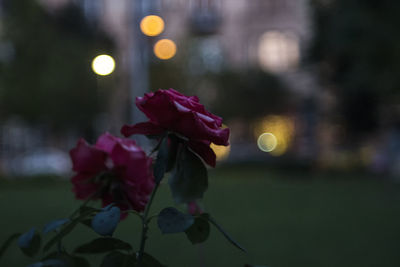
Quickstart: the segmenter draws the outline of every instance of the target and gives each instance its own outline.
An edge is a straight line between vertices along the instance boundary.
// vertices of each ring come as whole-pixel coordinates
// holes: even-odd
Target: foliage
[[[27,0],[16,1],[8,0],[3,3],[4,8],[2,16],[3,30],[1,40],[12,47],[9,60],[0,63],[0,117],[16,114],[30,122],[47,124],[54,129],[63,130],[67,127],[78,128],[82,131],[90,130],[94,117],[99,111],[104,109],[105,93],[98,91],[96,78],[90,68],[90,62],[97,53],[111,50],[113,46],[104,33],[98,32],[87,24],[79,8],[73,5],[69,5],[52,13],[45,10],[37,1]]]
[[[246,69],[248,70],[236,71],[230,70],[212,76],[211,79],[215,82],[217,91],[215,100],[211,102],[212,107],[212,111],[226,118],[237,118],[250,119],[273,113],[281,113],[286,111],[290,108],[291,100],[288,89],[279,78],[270,74],[264,72],[258,69]]]
[[[30,267],[87,267],[91,264],[79,254],[104,254],[100,267],[159,267],[164,265],[144,251],[150,225],[152,218],[157,217],[157,225],[163,234],[185,233],[190,242],[194,244],[206,241],[212,224],[232,245],[245,252],[245,249],[236,241],[208,214],[197,208],[194,213],[180,211],[174,207],[166,207],[152,217],[149,212],[160,183],[167,172],[171,172],[169,183],[172,195],[176,204],[197,205],[196,201],[201,200],[208,186],[208,177],[205,165],[207,161],[196,150],[197,144],[192,151],[191,143],[200,143],[203,148],[208,149],[206,155],[215,158],[210,146],[212,140],[228,146],[229,129],[222,129],[222,119],[206,111],[196,97],[187,97],[174,90],[169,90],[161,90],[153,94],[146,94],[147,102],[138,97],[137,106],[150,118],[149,122],[123,127],[121,132],[126,133],[128,127],[131,131],[127,135],[134,134],[137,129],[147,132],[151,130],[150,138],[158,141],[152,152],[158,152],[156,162],[151,166],[152,161],[133,140],[119,138],[105,132],[92,147],[81,138],[78,142],[77,147],[71,150],[70,155],[73,162],[73,169],[77,174],[71,179],[77,198],[84,199],[84,203],[68,217],[52,221],[46,224],[41,234],[34,228],[23,234],[14,234],[1,246],[0,257],[16,237],[18,237],[18,245],[24,254],[32,258],[40,251],[51,254],[42,256],[40,260],[30,265]],[[120,221],[126,218],[127,214],[137,215],[141,220],[140,246],[136,251],[128,242],[112,237]],[[73,232],[79,224],[84,224],[94,231],[99,237],[70,251],[64,245],[64,239]],[[101,199],[104,207],[100,209],[88,206],[89,201]],[[42,248],[42,236],[51,234],[55,232]],[[139,105],[155,101],[158,105],[145,107]],[[169,107],[169,109],[159,113],[159,107]],[[193,131],[196,127],[202,131],[201,136],[197,131]],[[150,187],[151,195],[147,196]]]
[[[317,0],[312,1],[314,9],[314,23],[316,31],[313,46],[310,51],[310,61],[317,63],[324,83],[329,87],[333,87],[333,93],[338,96],[340,107],[339,111],[344,119],[348,130],[354,134],[374,131],[378,125],[378,112],[384,105],[391,104],[398,100],[400,79],[397,74],[400,70],[400,23],[398,16],[400,5],[399,1],[373,1],[339,0],[326,1]]]
[[[166,62],[158,60],[150,63],[150,87],[153,91],[160,89],[177,88],[181,93],[198,95],[202,102],[207,104],[211,111],[223,117],[227,120],[234,118],[251,119],[273,113],[280,113],[288,111],[293,103],[293,100],[287,86],[279,77],[255,67],[245,67],[238,69],[231,68],[230,64],[223,61],[223,57],[222,53],[217,55],[221,58],[220,66],[213,70],[204,66],[205,62],[212,64],[213,55],[204,60],[199,48],[201,43],[207,40],[207,38],[190,38],[182,42],[179,54],[171,61]],[[238,103],[233,106],[232,103]]]

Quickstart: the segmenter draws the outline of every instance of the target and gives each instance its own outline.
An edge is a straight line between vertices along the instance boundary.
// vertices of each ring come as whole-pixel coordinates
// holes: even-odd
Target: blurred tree
[[[213,80],[215,81],[217,90],[215,99],[212,103],[212,111],[226,118],[233,118],[250,119],[250,120],[270,114],[286,113],[291,106],[291,100],[288,90],[281,80],[274,76],[257,69],[248,69],[239,71],[225,71],[213,76]]]
[[[98,112],[105,109],[105,96],[97,87],[96,76],[91,70],[90,66],[92,58],[100,52],[110,51],[113,46],[110,40],[103,34],[89,27],[86,22],[79,8],[74,5],[69,5],[59,10],[49,13],[36,1],[29,0],[3,1],[4,10],[2,21],[2,41],[11,44],[13,52],[9,60],[0,64],[0,116],[4,118],[13,114],[19,115],[29,122],[34,123],[46,124],[55,130],[64,130],[68,127],[77,128],[87,132],[91,131],[93,119]]]
[[[182,91],[186,87],[187,79],[187,75],[182,68],[184,63],[180,60],[175,60],[171,61],[155,61],[151,62],[150,67],[150,90],[155,91],[159,89],[166,89],[173,88]]]
[[[291,108],[292,101],[288,90],[279,78],[257,69],[233,70],[224,69],[223,71],[216,73],[208,73],[198,76],[192,76],[186,71],[180,67],[186,65],[167,62],[160,62],[151,64],[151,77],[150,81],[152,90],[174,88],[183,93],[189,95],[197,95],[206,106],[214,113],[224,117],[224,119],[236,118],[245,119],[253,119],[273,113],[277,114],[286,112]]]
[[[179,53],[171,60],[164,61],[154,60],[151,62],[150,73],[150,78],[151,90],[174,88],[183,93],[189,95],[197,95],[205,106],[214,113],[227,119],[237,118],[239,119],[252,120],[272,113],[277,114],[286,112],[291,108],[293,103],[288,89],[280,79],[280,78],[256,68],[250,68],[234,69],[230,68],[229,63],[224,61],[223,52],[219,50],[215,51],[215,46],[212,46],[210,52],[210,45],[216,45],[212,39],[193,37],[193,36],[181,42]]]
[[[311,50],[310,59],[318,64],[322,79],[332,85],[339,100],[340,112],[347,128],[352,135],[356,137],[375,130],[379,125],[379,119],[378,112],[382,106],[398,103],[399,97],[400,78],[398,74],[400,70],[400,21],[398,17],[400,10],[400,2],[387,0],[378,1],[370,0],[363,1],[353,0],[313,0],[315,32],[314,44]]]

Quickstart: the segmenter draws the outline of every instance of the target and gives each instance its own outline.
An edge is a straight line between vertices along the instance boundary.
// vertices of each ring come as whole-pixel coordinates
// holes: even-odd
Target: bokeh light
[[[217,162],[218,161],[222,161],[226,159],[229,155],[230,151],[230,146],[224,146],[216,145],[213,143],[212,142],[210,146],[216,155]]]
[[[115,62],[113,58],[111,56],[107,55],[100,55],[96,57],[95,57],[92,62],[92,70],[97,74],[103,76],[111,74],[114,71],[115,67]]]
[[[294,124],[291,118],[283,116],[274,115],[270,115],[261,120],[256,126],[254,130],[255,138],[257,138],[257,144],[260,150],[267,152],[274,156],[279,156],[285,153],[289,147],[293,138],[294,132]],[[276,144],[274,147],[274,138],[276,140]]]
[[[217,145],[213,143],[212,142],[210,146],[216,155],[216,160],[218,161],[222,161],[228,158],[228,157],[230,153],[230,144],[229,146],[225,146]],[[222,124],[221,128],[227,128],[229,127],[225,124]]]
[[[148,36],[156,36],[162,33],[164,29],[164,22],[162,18],[158,16],[154,15],[148,15],[141,20],[140,24],[140,28],[143,33],[144,34]]]
[[[259,149],[265,152],[270,152],[274,150],[277,146],[277,139],[274,134],[270,133],[263,133],[258,137],[257,144],[259,148]]]
[[[259,41],[258,53],[259,61],[261,68],[266,71],[275,72],[283,72],[295,67],[296,67],[299,61],[300,54],[299,43],[298,38],[294,34],[275,31],[268,31],[262,35]]]
[[[176,45],[172,40],[168,39],[161,39],[155,44],[154,49],[154,53],[159,59],[166,60],[172,58],[176,53],[176,49],[177,51]]]

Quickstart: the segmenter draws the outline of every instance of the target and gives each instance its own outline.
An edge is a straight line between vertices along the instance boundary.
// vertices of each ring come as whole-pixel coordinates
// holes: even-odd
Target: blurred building
[[[298,67],[310,40],[312,31],[309,6],[307,0],[255,0],[251,1],[235,0],[163,0],[141,1],[117,0],[110,1],[104,0],[39,0],[51,8],[57,8],[69,2],[74,2],[80,5],[88,20],[104,29],[114,37],[120,51],[123,67],[129,58],[130,50],[133,40],[134,27],[138,27],[134,22],[135,9],[140,11],[142,15],[157,14],[162,16],[166,24],[165,30],[159,38],[168,38],[176,41],[179,50],[182,46],[181,42],[191,36],[200,36],[207,40],[204,44],[203,49],[217,51],[229,65],[238,68],[246,68],[250,66],[259,66],[269,72],[278,73],[292,73],[300,71]],[[308,90],[302,88],[298,90]]]
[[[117,63],[116,74],[118,78],[109,103],[109,112],[100,124],[98,131],[109,131],[117,133],[121,125],[127,122],[127,110],[132,109],[133,97],[144,93],[149,90],[148,77],[148,62],[156,59],[152,54],[152,47],[157,39],[167,38],[173,40],[177,45],[177,53],[191,51],[186,59],[188,63],[188,72],[200,74],[205,71],[218,72],[227,67],[239,70],[257,67],[276,75],[286,82],[296,95],[301,99],[314,98],[317,93],[313,76],[300,64],[310,41],[312,31],[309,6],[306,0],[254,0],[250,1],[238,0],[144,0],[135,1],[128,0],[39,0],[51,13],[71,2],[80,6],[88,22],[95,28],[101,29],[109,34],[114,40],[116,47],[113,55]],[[147,37],[140,32],[139,25],[141,18],[151,14],[161,15],[165,22],[165,30],[158,37]],[[303,133],[299,133],[306,138],[300,138],[300,150],[312,148],[310,141],[313,137],[309,128],[313,126],[313,111],[306,107],[305,118],[301,118]],[[133,112],[129,119],[136,121],[142,120]],[[255,144],[251,143],[252,149],[258,150]],[[249,149],[241,147],[241,152]]]
[[[202,67],[212,71],[219,71],[223,65],[239,69],[245,69],[251,67],[260,67],[264,70],[281,76],[296,93],[306,97],[315,94],[315,84],[311,75],[300,64],[309,43],[312,32],[309,6],[306,0],[254,0],[250,1],[238,0],[163,0],[141,1],[119,0],[39,0],[51,8],[58,8],[69,2],[74,2],[80,5],[88,21],[108,32],[115,40],[118,52],[117,59],[117,71],[128,80],[122,80],[111,104],[111,109],[114,113],[112,121],[119,125],[118,118],[122,118],[123,108],[121,98],[128,96],[132,80],[131,73],[134,62],[133,53],[134,49],[138,49],[143,52],[143,48],[150,50],[156,39],[168,38],[177,42],[178,54],[184,50],[190,49],[194,50],[195,58],[188,58],[189,64],[189,71],[200,72]],[[140,19],[136,16],[143,16],[156,13],[165,20],[165,30],[161,35],[154,38],[146,38],[138,31]],[[196,39],[196,48],[187,48],[189,38]]]
[[[116,50],[117,72],[119,76],[119,82],[110,101],[108,120],[109,127],[101,130],[118,131],[118,127],[126,121],[126,110],[135,95],[140,95],[149,90],[147,69],[149,60],[152,60],[152,47],[157,39],[167,38],[173,40],[177,45],[177,54],[185,52],[189,72],[196,75],[208,71],[217,72],[227,67],[239,70],[256,67],[279,76],[300,99],[316,98],[317,92],[312,74],[300,64],[311,39],[312,29],[309,6],[307,0],[254,0],[250,1],[238,0],[158,0],[146,1],[116,0],[39,0],[51,9],[57,9],[70,2],[78,4],[91,24],[104,30],[116,41]],[[311,143],[313,138],[313,111],[309,107],[305,107],[304,117],[299,119],[302,131],[297,133],[300,137],[298,143],[298,149],[312,155],[314,149]],[[151,14],[161,15],[165,22],[165,30],[157,37],[146,37],[139,30],[140,18]],[[130,118],[136,121],[141,120],[133,114]]]
[[[167,26],[164,35],[175,40],[180,40],[190,35],[203,37],[204,41],[200,52],[206,56],[210,54],[215,58],[217,51],[229,66],[243,69],[258,66],[266,71],[281,75],[291,83],[291,87],[303,94],[310,94],[315,86],[310,76],[304,70],[299,68],[303,56],[309,44],[312,32],[310,13],[308,2],[304,0],[256,0],[252,1],[234,0],[194,0],[190,1],[176,0],[161,1],[161,10]]]

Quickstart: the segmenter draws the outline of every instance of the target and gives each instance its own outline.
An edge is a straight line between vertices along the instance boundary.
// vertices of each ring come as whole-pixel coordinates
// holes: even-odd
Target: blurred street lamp
[[[140,23],[140,28],[143,33],[144,34],[148,36],[156,36],[162,33],[164,29],[164,21],[160,16],[154,15],[148,15],[143,18]]]
[[[92,70],[98,75],[104,76],[109,75],[114,71],[115,67],[115,62],[113,58],[111,56],[107,55],[99,55],[94,58],[92,62]]]
[[[177,51],[176,45],[172,40],[168,39],[162,39],[158,41],[157,42],[154,46],[154,53],[159,59],[166,60],[172,58],[176,53],[176,49]]]

